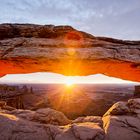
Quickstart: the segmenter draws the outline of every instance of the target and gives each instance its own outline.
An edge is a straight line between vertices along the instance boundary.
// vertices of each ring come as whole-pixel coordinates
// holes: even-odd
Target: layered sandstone
[[[60,73],[66,75],[88,75],[100,73],[107,75],[133,81],[140,81],[140,41],[126,41],[115,39],[103,37],[96,37],[81,31],[79,31],[69,26],[40,25],[26,24],[0,24],[0,76],[7,74],[29,73],[34,72],[53,72]]]

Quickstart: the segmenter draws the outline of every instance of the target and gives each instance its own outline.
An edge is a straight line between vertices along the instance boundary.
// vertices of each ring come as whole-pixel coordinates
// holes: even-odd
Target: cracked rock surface
[[[127,101],[129,102],[118,102],[113,105],[105,114],[102,118],[103,122],[103,127],[106,135],[105,140],[139,140],[140,138],[140,98],[136,98],[138,99],[131,99]]]

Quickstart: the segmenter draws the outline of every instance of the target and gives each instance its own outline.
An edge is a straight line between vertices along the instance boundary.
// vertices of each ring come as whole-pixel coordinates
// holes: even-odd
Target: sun
[[[65,83],[64,84],[68,87],[72,87],[75,83],[74,79],[73,79],[69,77],[65,79]]]
[[[69,87],[73,85],[74,83],[71,81],[66,81],[66,83],[65,83],[67,87]]]

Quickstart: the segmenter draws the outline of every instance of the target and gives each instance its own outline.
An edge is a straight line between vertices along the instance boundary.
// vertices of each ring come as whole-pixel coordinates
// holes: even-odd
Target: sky
[[[90,33],[96,36],[104,36],[116,38],[120,39],[139,40],[140,34],[140,0],[0,0],[0,23],[28,23],[41,24],[68,25],[72,26],[77,29]],[[1,78],[0,82],[22,82],[26,81],[31,82],[61,82],[66,80],[67,78],[62,75],[58,74],[48,73],[32,73],[34,74],[18,75],[7,75]],[[99,82],[97,83],[106,82],[111,82],[115,83],[120,82],[129,82],[118,79],[112,78],[98,74],[94,75],[86,77],[81,77],[71,78],[75,81],[80,82],[88,82],[92,83]]]

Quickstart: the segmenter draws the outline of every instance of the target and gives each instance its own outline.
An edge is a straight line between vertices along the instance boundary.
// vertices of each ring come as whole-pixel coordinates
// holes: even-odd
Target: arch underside
[[[119,78],[127,80],[140,82],[140,41],[126,41],[109,38],[101,37],[96,37],[86,33],[76,30],[69,26],[38,25],[24,24],[1,24],[0,27],[0,76],[8,74],[30,73],[35,72],[53,72],[62,74],[67,75],[90,75],[100,73],[105,75]]]

